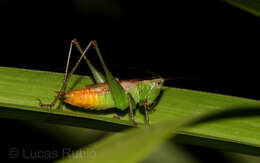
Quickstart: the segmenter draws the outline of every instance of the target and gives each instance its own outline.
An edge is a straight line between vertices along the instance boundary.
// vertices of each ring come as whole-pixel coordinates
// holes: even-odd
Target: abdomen
[[[64,95],[65,100],[64,101],[74,106],[76,106],[88,109],[97,110],[103,110],[116,107],[115,106],[114,101],[113,99],[107,83],[101,83],[103,84],[98,84],[89,86],[85,88],[78,89],[72,90],[68,92]],[[140,99],[139,96],[138,90],[138,86],[139,80],[128,80],[124,81],[119,82],[125,90],[125,91],[130,93],[133,97],[136,103],[138,103]]]
[[[83,88],[82,89],[78,89],[67,92],[64,96],[65,100],[64,101],[74,106],[76,106],[88,109],[97,110],[103,110],[115,107],[115,105],[111,95],[110,91],[100,91],[95,89]]]

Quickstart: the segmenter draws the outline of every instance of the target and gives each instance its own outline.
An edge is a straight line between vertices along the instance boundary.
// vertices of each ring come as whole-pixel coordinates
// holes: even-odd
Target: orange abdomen
[[[107,109],[115,106],[111,96],[110,92],[105,92],[99,91],[92,89],[87,88],[83,88],[81,89],[77,89],[67,92],[64,96],[65,100],[64,101],[74,106],[82,107],[83,108],[100,110]]]

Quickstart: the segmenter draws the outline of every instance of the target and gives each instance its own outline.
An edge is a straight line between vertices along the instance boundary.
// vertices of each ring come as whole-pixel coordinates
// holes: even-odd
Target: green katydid
[[[132,124],[136,125],[133,112],[137,104],[144,107],[145,113],[146,125],[149,126],[149,121],[148,112],[155,100],[158,96],[160,92],[162,86],[164,82],[164,78],[157,78],[149,80],[134,79],[130,80],[119,80],[114,77],[108,69],[102,57],[96,41],[91,41],[88,45],[84,51],[83,51],[78,42],[75,39],[71,41],[70,48],[68,56],[63,85],[54,100],[49,104],[43,104],[39,98],[39,106],[47,108],[52,108],[57,102],[60,97],[67,103],[71,105],[93,110],[103,110],[113,108],[117,108],[123,110],[129,108]],[[97,84],[88,86],[85,88],[77,89],[66,92],[65,91],[68,82],[70,78],[83,58],[85,59],[92,73],[96,83]],[[91,63],[85,55],[92,44],[96,51],[105,73],[105,76],[96,69]],[[70,73],[68,73],[68,69],[72,48],[73,45],[76,45],[77,49],[80,51],[81,55],[74,67],[72,69]]]

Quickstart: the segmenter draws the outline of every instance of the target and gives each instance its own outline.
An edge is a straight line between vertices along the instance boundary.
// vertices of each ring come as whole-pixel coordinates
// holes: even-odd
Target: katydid
[[[43,104],[39,98],[39,106],[46,108],[52,108],[57,102],[60,97],[67,103],[74,106],[81,107],[86,109],[97,110],[104,110],[112,108],[116,108],[122,110],[129,108],[132,124],[136,125],[134,118],[134,112],[137,104],[144,107],[145,113],[146,125],[149,126],[149,121],[148,112],[158,96],[160,92],[162,86],[164,82],[164,78],[157,78],[149,80],[134,79],[130,80],[119,80],[114,77],[108,69],[101,55],[98,45],[96,41],[91,41],[83,52],[78,42],[74,38],[71,42],[67,62],[65,73],[64,81],[62,86],[54,100],[49,104]],[[95,80],[96,84],[88,86],[85,88],[76,89],[66,92],[65,91],[68,82],[70,78],[83,58],[85,59],[92,73]],[[85,55],[92,44],[96,51],[105,73],[105,76],[96,69],[91,63]],[[68,71],[69,63],[73,45],[76,45],[77,49],[80,51],[81,55],[69,74]]]

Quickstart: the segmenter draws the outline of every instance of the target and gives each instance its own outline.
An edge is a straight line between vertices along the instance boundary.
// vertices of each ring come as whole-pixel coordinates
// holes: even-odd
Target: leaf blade
[[[260,17],[260,1],[258,0],[223,0],[226,2],[234,6],[239,8],[252,14],[256,16]]]
[[[40,98],[45,102],[51,101],[55,95],[54,91],[59,89],[63,80],[63,74],[46,72],[31,70],[0,67],[0,117],[35,121],[37,120],[49,123],[62,124],[74,126],[92,128],[111,131],[119,131],[130,127],[131,125],[127,111],[122,113],[118,110],[98,111],[86,111],[83,109],[72,107],[65,105],[63,110],[51,110],[40,108],[36,99]],[[150,113],[150,118],[152,125],[174,119],[187,119],[196,116],[202,115],[207,113],[216,112],[238,107],[260,107],[260,101],[209,93],[182,89],[165,87],[164,86],[161,98],[156,106]],[[259,114],[256,114],[255,117],[239,117],[233,120],[223,120],[217,123],[207,123],[207,125],[201,125],[182,131],[184,135],[190,135],[193,137],[203,137],[222,141],[233,142],[236,144],[244,144],[255,147],[260,147],[260,121]],[[68,89],[83,87],[87,84],[93,84],[89,77],[85,77],[74,75],[68,86]],[[143,125],[144,121],[144,115],[138,111],[136,113],[136,121],[139,127]],[[121,116],[120,120],[112,118],[116,114]]]

